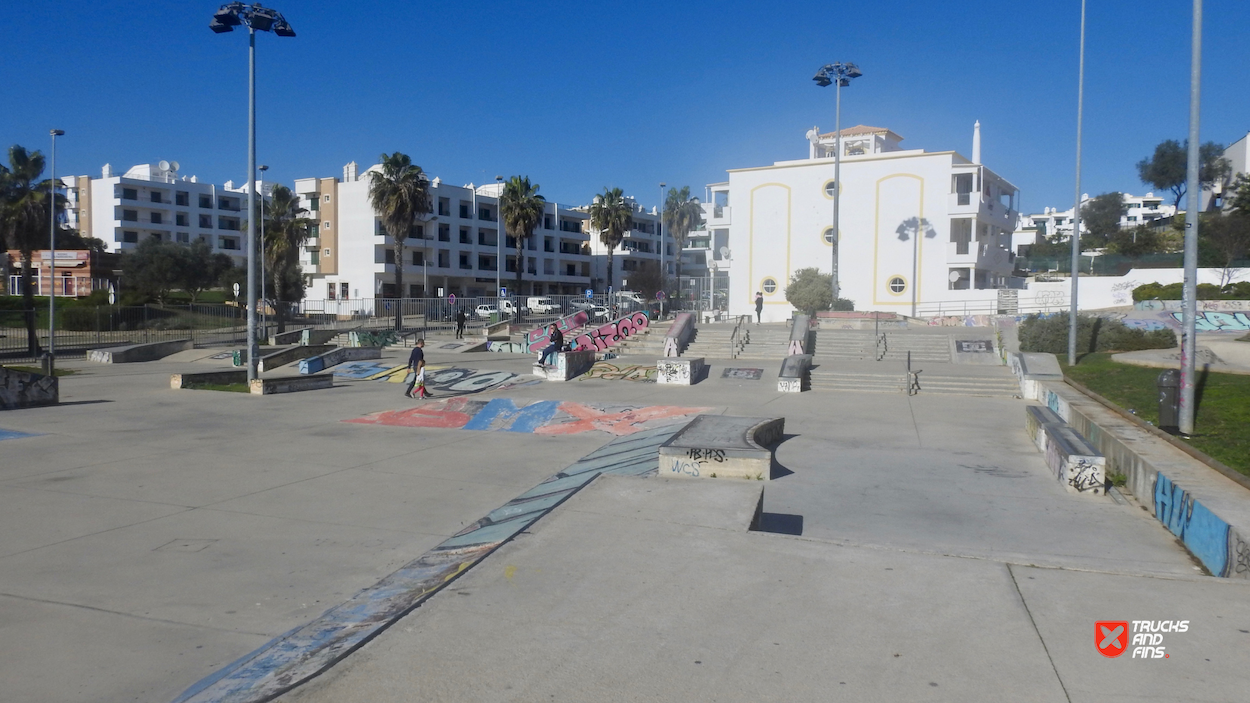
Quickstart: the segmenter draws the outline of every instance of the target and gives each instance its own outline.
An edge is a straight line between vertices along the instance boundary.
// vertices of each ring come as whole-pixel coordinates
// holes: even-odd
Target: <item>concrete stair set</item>
[[[908,333],[893,330],[885,333],[886,348],[882,361],[906,361],[909,350],[913,362],[951,363],[950,336],[943,334]],[[877,359],[878,349],[875,343],[875,334],[871,331],[847,330],[821,330],[816,332],[814,355],[818,364],[823,359],[864,360],[872,361]]]

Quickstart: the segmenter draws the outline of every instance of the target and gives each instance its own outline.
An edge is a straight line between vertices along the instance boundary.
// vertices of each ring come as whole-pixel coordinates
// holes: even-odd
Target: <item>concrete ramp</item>
[[[700,415],[664,443],[659,450],[660,460],[659,475],[666,477],[709,478],[734,478],[762,481],[770,480],[773,451],[770,447],[781,439],[784,428],[784,418],[770,418]]]
[[[52,405],[59,403],[59,382],[56,377],[0,367],[0,410],[19,409]]]
[[[192,339],[183,339],[130,345],[90,350],[88,354],[88,360],[99,363],[130,363],[159,360],[178,352],[190,350],[194,347]]]

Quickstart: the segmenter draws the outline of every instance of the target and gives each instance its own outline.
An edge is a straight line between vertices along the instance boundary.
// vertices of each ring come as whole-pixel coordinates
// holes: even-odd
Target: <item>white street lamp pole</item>
[[[261,195],[261,211],[259,215],[260,223],[260,252],[261,256],[260,267],[261,274],[260,279],[260,291],[262,326],[262,332],[267,335],[267,316],[265,308],[266,294],[266,281],[267,277],[266,268],[265,243],[265,203],[263,191],[264,185],[264,174],[268,169],[268,165],[259,165],[258,169],[260,174],[259,186],[253,183],[253,187],[259,187]]]
[[[1081,182],[1082,127],[1083,115],[1084,64],[1085,52],[1086,1],[1082,0],[1081,12],[1078,87],[1076,150],[1075,203],[1074,207],[1073,228],[1071,239],[1071,279],[1068,350],[1068,365],[1075,365],[1077,361],[1078,293],[1080,256]]]
[[[52,129],[50,133],[51,139],[51,176],[49,182],[50,248],[51,259],[50,264],[49,326],[48,372],[54,375],[55,363],[55,306],[57,273],[56,268],[56,245],[55,241],[56,219],[56,137],[65,135],[64,130]]]
[[[833,304],[836,306],[840,291],[838,270],[840,234],[839,229],[839,211],[841,186],[840,175],[841,140],[840,117],[840,88],[848,85],[851,79],[859,77],[863,74],[855,63],[839,62],[825,65],[819,70],[813,79],[820,88],[835,84],[835,170],[833,186],[833,230],[831,236],[832,259],[831,264]]]
[[[666,285],[667,273],[665,265],[665,246],[664,237],[667,233],[667,229],[663,222],[663,217],[665,204],[664,189],[666,184],[662,181],[659,185],[659,192],[660,196],[657,208],[657,233],[659,233],[660,265],[660,291],[666,291]],[[664,298],[659,299],[660,313],[660,319],[664,319]],[[680,252],[677,252],[676,256],[681,256]],[[680,281],[678,283],[680,287]]]
[[[1188,436],[1194,433],[1195,405],[1196,299],[1199,220],[1201,200],[1199,131],[1203,0],[1193,0],[1192,17],[1190,107],[1187,166],[1186,211],[1184,246],[1183,330],[1181,344],[1181,382],[1178,424],[1179,433]]]

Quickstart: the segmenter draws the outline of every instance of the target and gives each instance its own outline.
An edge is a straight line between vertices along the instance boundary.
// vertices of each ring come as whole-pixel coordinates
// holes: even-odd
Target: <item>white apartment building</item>
[[[1074,218],[1073,207],[1061,212],[1055,208],[1045,207],[1042,213],[1020,216],[1013,238],[1013,251],[1019,254],[1019,247],[1034,244],[1041,233],[1048,237],[1059,236],[1061,240],[1069,240],[1072,234]],[[1148,192],[1143,196],[1136,196],[1126,193],[1122,194],[1124,205],[1119,222],[1120,229],[1129,229],[1176,215],[1177,209],[1152,192]],[[1083,208],[1091,199],[1090,194],[1083,194],[1081,202]],[[1088,231],[1083,219],[1080,232],[1085,235]]]
[[[67,225],[79,230],[82,235],[102,239],[110,252],[121,252],[136,247],[140,241],[153,238],[180,243],[204,240],[215,250],[241,259],[246,255],[246,213],[248,189],[246,184],[237,189],[231,181],[221,185],[198,182],[196,177],[178,176],[178,163],[161,161],[156,164],[138,164],[121,175],[116,175],[108,163],[103,167],[101,177],[77,176],[63,178],[68,202]]]
[[[785,298],[785,288],[796,269],[814,267],[828,274],[833,262],[833,193],[840,187],[839,277],[841,297],[853,300],[857,310],[879,310],[914,314],[920,305],[963,298],[966,290],[1023,287],[1023,280],[1012,277],[1014,255],[1009,249],[1016,224],[1019,190],[980,162],[980,123],[975,126],[971,160],[953,151],[904,150],[899,145],[903,138],[890,130],[862,125],[842,130],[841,184],[834,183],[834,134],[808,131],[809,158],[729,171],[729,181],[708,188],[726,194],[718,214],[715,193],[706,227],[710,231],[708,247],[717,246],[711,261],[727,264],[730,285],[728,310],[732,314],[753,314],[756,291],[764,294],[764,320],[786,320],[794,311]],[[728,232],[724,245],[715,240],[718,229]]]
[[[582,223],[588,216],[580,210],[548,202],[543,219],[524,249],[524,280],[521,291],[515,291],[516,249],[510,237],[500,238],[501,225],[497,203],[502,184],[452,186],[435,177],[429,185],[434,208],[407,242],[403,271],[405,291],[394,291],[394,253],[391,239],[368,200],[369,174],[380,167],[376,165],[362,172],[354,161],[344,166],[342,178],[297,178],[294,189],[317,224],[316,235],[309,239],[300,260],[308,283],[306,301],[336,301],[402,297],[429,297],[453,293],[460,297],[497,296],[497,283],[512,295],[580,294],[591,284],[591,257]]]
[[[708,185],[705,200],[702,204],[702,221],[697,229],[689,233],[682,250],[681,262],[682,294],[686,298],[700,301],[700,308],[718,308],[725,303],[729,288],[729,276],[732,265],[732,251],[729,245],[729,230],[731,210],[729,203],[729,182]]]
[[[624,235],[620,244],[613,252],[613,281],[607,281],[607,248],[600,240],[600,233],[587,223],[590,250],[592,254],[592,279],[589,286],[597,292],[605,292],[609,286],[615,291],[628,289],[628,276],[639,269],[643,262],[651,260],[658,268],[661,259],[660,246],[664,239],[664,267],[670,276],[674,273],[676,251],[670,238],[664,235],[661,217],[653,207],[649,212],[632,197],[626,196],[625,201],[631,206],[633,226]],[[588,219],[589,205],[587,205],[576,208]]]

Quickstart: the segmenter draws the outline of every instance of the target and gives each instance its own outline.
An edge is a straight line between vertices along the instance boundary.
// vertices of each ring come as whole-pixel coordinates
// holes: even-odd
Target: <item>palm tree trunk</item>
[[[277,334],[285,333],[285,315],[284,317],[285,306],[282,301],[282,293],[281,282],[284,277],[283,272],[276,270],[279,267],[271,265],[271,270],[275,270],[273,284],[273,298],[277,328]]]
[[[517,264],[515,292],[517,303],[514,307],[514,317],[517,322],[521,321],[521,308],[520,304],[521,298],[521,290],[523,278],[523,268],[524,264],[523,243],[522,238],[518,236],[514,238],[517,254]]]
[[[23,300],[24,320],[26,325],[28,340],[28,355],[35,358],[41,353],[36,330],[36,317],[33,288],[31,276],[33,261],[33,251],[22,251],[23,262],[23,270],[21,279],[23,294]]]
[[[614,259],[613,248],[609,248],[608,254],[607,275],[605,289],[605,293],[609,293],[612,287],[613,277],[613,271]],[[608,309],[611,310],[611,296],[609,295],[607,302]]]
[[[398,299],[402,299],[403,265],[404,241],[402,236],[394,238],[394,268],[395,294],[397,299],[394,304],[395,306],[395,318],[394,327],[397,332],[402,330],[402,307]]]

